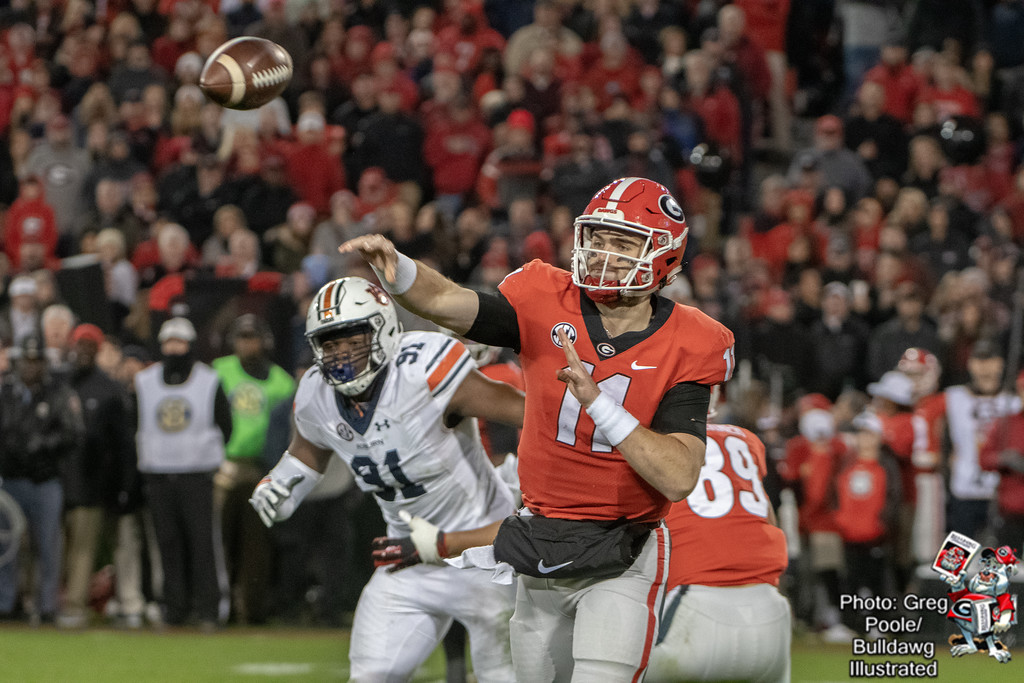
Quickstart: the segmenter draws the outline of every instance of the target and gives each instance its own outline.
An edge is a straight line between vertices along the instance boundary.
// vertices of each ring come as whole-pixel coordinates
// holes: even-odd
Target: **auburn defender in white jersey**
[[[475,674],[480,681],[514,681],[509,644],[509,621],[514,605],[515,587],[495,584],[485,572],[464,572],[443,564],[446,537],[454,541],[460,531],[496,527],[515,510],[509,489],[500,479],[484,452],[473,416],[521,425],[524,407],[522,394],[508,385],[489,380],[480,373],[464,344],[450,337],[429,331],[402,334],[391,299],[377,286],[354,276],[330,282],[319,291],[307,313],[306,334],[317,364],[301,379],[293,408],[297,433],[279,463],[255,490],[251,502],[267,526],[288,517],[318,481],[332,453],[338,455],[352,470],[361,489],[374,493],[388,526],[388,543],[406,543],[409,547],[377,549],[378,568],[364,589],[357,606],[350,645],[351,681],[407,681],[442,639],[454,618],[468,629]],[[424,525],[435,542],[417,551],[410,541]]]

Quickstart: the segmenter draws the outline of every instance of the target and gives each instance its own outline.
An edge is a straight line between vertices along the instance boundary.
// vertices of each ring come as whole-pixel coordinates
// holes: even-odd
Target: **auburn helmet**
[[[681,208],[668,189],[659,183],[644,178],[628,177],[614,181],[596,194],[574,224],[574,241],[572,257],[572,281],[585,290],[590,298],[599,303],[610,303],[622,296],[640,296],[652,293],[670,283],[680,271],[689,228]],[[623,254],[593,245],[594,232],[610,229],[643,238],[644,242],[637,256]],[[632,266],[624,277],[612,280],[610,271],[616,271],[624,261]]]
[[[305,336],[313,351],[314,361],[326,381],[344,396],[356,396],[365,391],[397,351],[402,331],[394,304],[386,293],[378,286],[360,277],[348,277],[329,282],[318,291],[307,311]],[[324,357],[323,342],[330,338],[361,332],[368,332],[371,340],[363,354]]]

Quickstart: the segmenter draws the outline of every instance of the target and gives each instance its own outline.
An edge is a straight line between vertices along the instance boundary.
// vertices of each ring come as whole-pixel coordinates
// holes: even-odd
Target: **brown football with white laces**
[[[210,100],[227,108],[242,110],[258,108],[278,97],[289,84],[293,71],[292,59],[286,50],[274,42],[259,37],[243,36],[225,42],[209,56],[200,75],[199,86]]]

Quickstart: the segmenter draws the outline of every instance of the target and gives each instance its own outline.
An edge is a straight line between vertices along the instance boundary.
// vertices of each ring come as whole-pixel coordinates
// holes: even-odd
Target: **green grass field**
[[[50,628],[33,629],[7,626],[0,628],[0,681],[7,683],[101,683],[131,681],[171,682],[278,681],[286,682],[341,681],[347,680],[347,631],[315,629],[254,629],[230,628],[210,636],[187,630],[128,632],[100,629],[78,632],[63,632]],[[820,644],[811,638],[800,638],[793,646],[793,682],[818,683],[849,680],[850,647]],[[1003,665],[981,654],[953,660],[945,648],[937,648],[938,680],[960,683],[997,683],[1024,680],[1024,652],[1017,652],[1017,658]],[[413,680],[420,681],[443,681],[443,656],[436,651]],[[911,661],[907,658],[892,657],[892,661]]]

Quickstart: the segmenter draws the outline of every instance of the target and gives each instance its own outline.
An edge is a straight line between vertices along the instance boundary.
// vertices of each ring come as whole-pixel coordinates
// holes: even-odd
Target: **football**
[[[216,49],[208,58],[200,75],[199,86],[209,99],[226,108],[245,110],[257,108],[266,104],[281,94],[289,84],[293,71],[292,59],[287,51],[274,42],[259,37],[243,36],[226,42]]]

